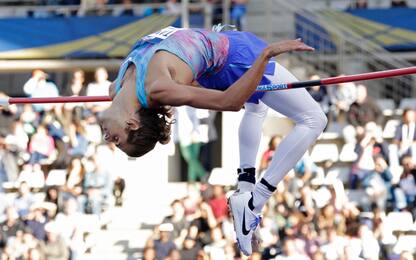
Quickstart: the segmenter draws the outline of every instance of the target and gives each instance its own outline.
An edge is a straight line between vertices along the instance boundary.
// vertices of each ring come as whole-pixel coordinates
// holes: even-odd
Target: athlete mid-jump
[[[268,44],[250,33],[234,31],[216,32],[200,29],[184,29],[169,27],[139,40],[121,66],[117,78],[113,83],[110,90],[113,101],[110,107],[102,113],[101,124],[107,141],[113,142],[128,155],[138,157],[152,150],[157,142],[164,144],[169,141],[170,134],[171,114],[168,106],[177,106],[186,105],[198,108],[226,111],[238,111],[244,106],[245,112],[239,127],[239,138],[240,166],[238,170],[238,191],[230,197],[229,204],[233,215],[238,244],[243,253],[249,256],[252,252],[251,242],[253,233],[259,223],[261,210],[276,188],[277,184],[302,156],[308,148],[317,138],[326,126],[327,120],[320,107],[304,89],[296,89],[284,91],[256,92],[256,88],[259,84],[280,83],[298,81],[292,74],[276,62],[270,60],[273,56],[292,51],[314,51],[300,40],[291,40]],[[256,183],[255,176],[255,161],[262,132],[262,125],[269,107],[290,118],[296,123],[294,129],[283,139],[262,179]]]

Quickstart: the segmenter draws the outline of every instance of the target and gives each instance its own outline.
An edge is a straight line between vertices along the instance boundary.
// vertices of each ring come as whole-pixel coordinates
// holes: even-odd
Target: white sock
[[[256,214],[260,214],[262,210],[262,209],[272,195],[276,189],[276,187],[275,187],[270,184],[263,178],[262,177],[261,181],[256,184],[253,193],[253,203],[254,209],[252,209]]]

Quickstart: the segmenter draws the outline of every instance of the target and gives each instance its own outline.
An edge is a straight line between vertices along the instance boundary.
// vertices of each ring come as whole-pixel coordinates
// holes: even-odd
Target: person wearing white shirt
[[[86,92],[87,96],[108,96],[109,94],[109,90],[111,82],[108,79],[108,75],[107,71],[104,67],[100,67],[96,69],[95,74],[95,82],[92,82],[88,84]],[[107,108],[109,105],[105,103],[101,102],[93,102],[95,103],[91,103],[87,104],[87,107],[91,109],[95,112],[98,112],[103,110]]]
[[[46,80],[48,75],[44,71],[37,69],[32,72],[32,76],[24,85],[23,89],[25,94],[32,98],[39,97],[55,97],[60,96],[56,85],[53,83]],[[35,111],[47,111],[51,110],[54,106],[54,104],[34,104]]]

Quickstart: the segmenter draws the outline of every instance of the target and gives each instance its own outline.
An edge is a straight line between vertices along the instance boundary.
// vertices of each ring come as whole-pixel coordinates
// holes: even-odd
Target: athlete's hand
[[[266,54],[268,58],[271,58],[280,54],[292,51],[312,51],[316,50],[314,48],[309,46],[302,42],[303,41],[299,38],[295,40],[287,40],[271,44],[266,47]]]

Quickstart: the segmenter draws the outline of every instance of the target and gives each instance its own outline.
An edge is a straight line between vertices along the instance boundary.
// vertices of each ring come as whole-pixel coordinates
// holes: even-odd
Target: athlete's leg
[[[239,144],[240,166],[238,170],[238,188],[240,192],[252,191],[254,189],[255,181],[255,168],[256,158],[262,134],[262,125],[267,114],[268,107],[261,102],[259,104],[249,103],[245,103],[245,111],[239,127]]]
[[[253,194],[253,203],[255,208],[255,212],[259,213],[264,205],[273,193],[277,185],[290,170],[291,170],[306,151],[315,141],[325,128],[327,123],[327,118],[319,106],[305,89],[294,89],[292,90],[274,91],[268,92],[263,96],[262,101],[269,107],[293,120],[296,124],[294,128],[282,141],[279,145],[267,170],[261,181],[256,184]],[[274,75],[271,79],[273,83],[281,83],[298,81],[289,71],[279,64],[276,64],[276,70]]]
[[[253,193],[253,197],[250,192],[238,193],[230,197],[229,202],[230,207],[234,220],[234,226],[236,233],[239,247],[244,254],[249,255],[252,253],[252,242],[253,234],[257,227],[260,220],[259,215],[262,208],[274,191],[277,184],[284,176],[297,162],[316,139],[326,126],[326,118],[320,107],[304,89],[294,89],[296,90],[276,91],[266,93],[261,100],[267,106],[287,116],[295,121],[296,125],[289,135],[286,136],[279,145],[267,170],[261,181],[256,184]],[[291,82],[297,79],[282,66],[276,64],[274,76],[270,78],[273,83]],[[257,134],[261,133],[261,128],[257,128],[257,131],[247,132],[249,140],[256,140]],[[250,149],[256,148],[250,158],[254,158],[258,148],[253,145]]]

